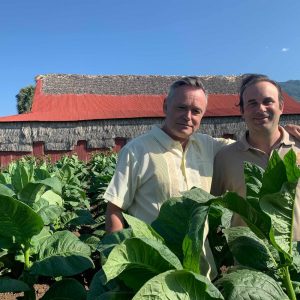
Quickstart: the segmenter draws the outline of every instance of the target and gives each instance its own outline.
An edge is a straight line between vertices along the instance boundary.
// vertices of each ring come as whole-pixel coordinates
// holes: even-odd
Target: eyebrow
[[[247,100],[247,103],[251,102],[249,103],[256,102],[258,101],[254,98],[252,99]]]
[[[257,99],[253,98],[248,100],[247,99],[247,103],[257,102]],[[270,97],[267,97],[263,98],[263,101],[268,100],[273,100],[274,102],[274,98],[269,96]]]

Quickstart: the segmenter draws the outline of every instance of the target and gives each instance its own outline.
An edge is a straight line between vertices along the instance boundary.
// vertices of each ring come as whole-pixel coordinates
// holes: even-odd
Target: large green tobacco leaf
[[[63,206],[63,200],[60,195],[51,190],[49,190],[47,191],[41,195],[41,199],[45,200],[51,205]]]
[[[97,236],[92,234],[80,234],[80,240],[86,244],[91,248],[92,252],[96,251],[97,249],[97,247],[100,241],[100,237]]]
[[[147,280],[156,275],[167,270],[174,269],[181,269],[182,265],[176,256],[164,245],[160,242],[148,239],[132,238],[126,240],[119,245],[115,246],[109,255],[107,260],[103,267],[106,278],[105,283],[115,278],[124,272],[122,278],[126,284],[135,290],[139,289]]]
[[[153,239],[158,241],[163,242],[163,238],[157,233],[153,229],[153,228],[141,220],[127,214],[123,213],[123,215],[127,223],[128,223],[132,230],[134,238],[135,237],[142,238]]]
[[[182,193],[183,197],[194,201],[203,204],[209,204],[210,200],[214,198],[214,196],[208,193],[202,189],[200,188],[192,188],[192,189]]]
[[[257,210],[249,203],[244,198],[233,192],[226,192],[225,194],[213,200],[218,204],[240,215],[255,234],[260,238],[268,238],[271,226],[271,221],[268,215],[266,215],[262,210]]]
[[[298,280],[300,285],[300,242],[293,241],[292,244],[292,248],[293,260],[292,267],[291,269],[295,270],[298,274],[297,273],[297,282]],[[296,280],[296,279],[292,279],[295,280]]]
[[[51,188],[56,194],[61,195],[62,193],[62,184],[58,177],[52,177],[50,178],[48,178],[41,180],[35,182],[40,183]]]
[[[43,180],[51,177],[50,173],[45,169],[42,167],[38,168],[37,167],[34,171],[34,176],[36,180]]]
[[[60,183],[58,178],[52,177],[54,178],[47,178],[47,179],[34,182],[30,182],[24,186],[24,188],[20,191],[19,195],[19,199],[23,202],[31,206],[36,202],[42,197],[47,200],[50,204],[53,204],[62,205],[62,199],[59,195],[61,194],[61,183]],[[46,188],[51,188],[54,190],[50,190],[46,191]]]
[[[133,237],[133,233],[131,228],[127,228],[110,234],[105,235],[101,240],[96,249],[100,252],[102,260],[102,264],[104,264],[107,258],[114,247],[122,242],[126,239],[131,238]]]
[[[263,177],[264,170],[258,166],[255,165],[248,162],[244,162],[244,172],[246,188],[246,192],[247,202],[255,209],[259,211],[260,211],[259,202],[260,188],[261,190]]]
[[[38,253],[40,248],[40,247],[44,241],[52,235],[52,232],[51,232],[49,227],[48,226],[44,226],[40,233],[32,237],[31,242],[31,246],[32,244],[31,250],[30,248],[31,253]]]
[[[286,169],[286,173],[288,180],[288,182],[296,182],[300,177],[300,168],[298,167],[297,158],[295,152],[291,150],[289,150],[287,154],[284,157],[283,161],[285,165]]]
[[[1,173],[0,174],[0,183],[4,185],[11,185],[11,178],[10,174],[6,173],[7,172],[3,172]]]
[[[224,230],[228,243],[230,249],[237,263],[252,268],[263,271],[277,268],[277,264],[274,258],[269,250],[269,247],[266,241],[257,238],[257,236],[247,227],[232,227]]]
[[[228,246],[223,230],[230,227],[231,225],[232,212],[229,210],[219,205],[212,204],[210,207],[209,212],[208,218],[209,222],[209,231],[208,238],[210,247],[213,255],[217,270],[220,270],[223,265],[229,266],[234,264],[233,258]]]
[[[128,291],[124,286],[120,286],[118,282],[112,280],[106,285],[102,285],[102,280],[100,279],[104,276],[105,276],[103,271],[102,269],[96,273],[93,278],[87,294],[87,300],[128,300],[132,299],[133,295],[132,291],[128,289]]]
[[[13,292],[29,291],[30,289],[30,287],[24,282],[20,280],[13,279],[8,277],[1,277],[0,280],[0,293]]]
[[[90,211],[86,209],[78,209],[73,212],[68,212],[64,215],[63,222],[66,225],[72,225],[76,226],[85,225],[92,225],[96,223],[94,220],[92,215]],[[64,221],[69,220],[66,222]]]
[[[215,282],[216,287],[219,289],[226,300],[246,300],[253,299],[258,300],[262,299],[275,300],[289,300],[288,296],[284,293],[280,285],[271,277],[263,273],[254,270],[246,269],[240,269],[228,274],[225,274],[222,278]]]
[[[12,243],[21,244],[25,244],[29,240],[35,235],[39,233],[42,229],[44,224],[40,216],[36,213],[27,205],[15,199],[8,197],[0,195],[0,245],[4,242],[10,241]]]
[[[300,177],[300,170],[297,164],[297,160],[295,152],[291,149],[284,157],[282,161],[277,152],[278,151],[274,151],[268,163],[268,165],[263,175],[263,185],[260,194],[262,196],[279,192],[283,183],[288,182],[293,183],[297,182]]]
[[[5,185],[1,183],[0,184],[0,195],[11,197],[14,197],[15,196],[15,192],[11,189]]]
[[[74,176],[74,169],[72,168],[68,165],[64,165],[59,171],[58,176],[63,184],[64,185],[68,183]]]
[[[72,233],[68,231],[61,231],[55,233],[44,241],[40,247],[39,256],[31,268],[31,273],[40,275],[57,277],[60,276],[71,276],[82,272],[89,268],[95,267],[90,257],[91,253],[90,247],[81,241]]]
[[[87,293],[85,289],[77,280],[70,278],[65,278],[53,284],[43,297],[42,299],[45,300],[84,300],[86,299],[86,295]]]
[[[196,273],[200,273],[199,268],[200,264],[203,244],[206,237],[204,237],[204,230],[209,208],[208,206],[198,206],[191,212],[188,229],[182,244],[183,256],[183,265],[185,269],[192,271]]]
[[[159,233],[164,239],[167,246],[177,255],[179,259],[183,261],[184,255],[183,250],[188,254],[187,247],[190,246],[194,249],[202,249],[203,241],[203,234],[204,226],[209,207],[202,204],[192,199],[181,197],[183,198],[171,198],[165,202],[163,204],[160,210],[158,218],[151,224],[155,231]],[[202,192],[205,198],[206,196],[206,192],[200,189],[193,189],[190,194],[184,194],[194,198],[199,197],[201,201],[202,197],[203,199]],[[182,248],[183,242],[186,237],[186,246],[184,250]],[[192,217],[193,222],[189,222]]]
[[[31,207],[32,207],[33,204],[39,200],[41,196],[45,191],[46,187],[44,185],[37,183],[30,182],[21,190],[18,196],[19,196],[19,200],[25,203]]]
[[[18,162],[17,161],[16,166],[12,171],[11,178],[11,182],[13,187],[16,192],[20,192],[29,182],[33,181],[34,170],[34,166],[31,164],[22,165],[22,164]]]
[[[40,199],[40,200],[36,202],[33,206],[34,211],[39,214],[42,218],[44,223],[44,225],[49,225],[50,223],[54,223],[61,215],[64,211],[63,207],[62,207],[55,205],[49,205],[49,204],[46,200]]]
[[[296,155],[291,149],[285,156],[283,162],[275,152],[271,159],[264,176],[262,197],[260,201],[260,207],[271,219],[272,223],[272,227],[270,231],[270,239],[273,245],[282,253],[288,261],[291,261],[293,232],[294,205],[295,201],[296,186],[300,175],[300,170],[297,166]],[[285,174],[277,175],[278,168]],[[276,188],[274,187],[270,187],[272,180],[273,184],[277,184]],[[265,191],[269,191],[268,195]]]
[[[76,226],[85,225],[92,225],[96,224],[95,220],[94,220],[92,215],[89,210],[83,209],[78,209],[74,211],[68,211],[62,214],[60,219],[61,225],[61,227],[64,227],[72,225]]]
[[[158,275],[149,280],[136,294],[131,300],[153,299],[168,300],[172,299],[185,300],[201,300],[224,299],[220,292],[218,290],[206,277],[190,272],[186,270],[171,270]]]
[[[281,187],[283,183],[288,181],[285,164],[278,154],[277,151],[273,151],[273,153],[269,161],[266,169],[263,176],[262,187],[260,191],[260,195],[262,196],[268,194],[272,194],[280,191]]]
[[[270,239],[272,243],[279,251],[283,253],[286,258],[291,261],[292,259],[291,254],[292,250],[293,228],[294,207],[295,197],[295,192],[297,183],[285,183],[282,187],[281,191],[273,194],[268,194],[263,196],[260,201],[260,205],[263,211],[271,218],[272,222],[272,226],[270,234]]]

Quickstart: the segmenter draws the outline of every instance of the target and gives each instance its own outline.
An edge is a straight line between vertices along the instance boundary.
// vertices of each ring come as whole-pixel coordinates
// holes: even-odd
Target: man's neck
[[[264,134],[264,131],[259,132],[254,132],[249,130],[247,138],[248,143],[255,148],[256,148],[263,151],[269,155],[270,155],[275,145],[278,144],[282,137],[282,133],[279,127],[277,127],[279,128],[272,133],[268,133]]]
[[[186,147],[189,141],[189,138],[184,138],[186,139],[180,138],[176,136],[169,130],[164,126],[161,127],[161,128],[169,137],[178,142],[181,144],[183,150],[185,150]]]

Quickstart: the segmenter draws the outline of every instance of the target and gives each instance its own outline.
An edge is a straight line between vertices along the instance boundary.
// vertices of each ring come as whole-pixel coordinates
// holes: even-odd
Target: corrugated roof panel
[[[65,121],[77,121],[103,119],[118,119],[143,118],[164,117],[163,108],[163,101],[166,95],[148,95],[144,94],[140,95],[136,94],[130,95],[110,95],[88,94],[44,94],[42,91],[42,81],[38,80],[33,102],[32,111],[29,113],[4,117],[0,117],[0,122],[15,122],[38,121],[46,122]],[[208,100],[208,105],[205,117],[220,117],[239,116],[240,112],[237,106],[239,99],[237,94],[228,95],[226,94],[210,94]],[[284,94],[285,101],[284,110],[284,114],[300,114],[300,104],[288,95]]]

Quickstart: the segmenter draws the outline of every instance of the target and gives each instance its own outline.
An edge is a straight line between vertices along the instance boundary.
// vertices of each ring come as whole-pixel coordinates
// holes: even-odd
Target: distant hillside
[[[286,92],[295,99],[299,101],[300,101],[300,80],[288,80],[290,81],[283,82],[279,82],[280,85],[285,92]]]

